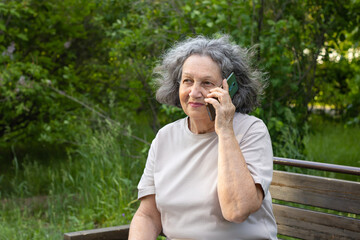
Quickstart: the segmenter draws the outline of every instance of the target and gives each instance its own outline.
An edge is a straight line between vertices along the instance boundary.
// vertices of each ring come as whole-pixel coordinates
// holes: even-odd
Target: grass
[[[310,132],[304,139],[305,151],[306,159],[312,161],[343,165],[360,167],[360,153],[359,155],[360,143],[359,139],[360,133],[360,126],[350,126],[315,115],[310,120]],[[345,174],[333,173],[319,173],[319,171],[311,170],[307,171],[312,174],[338,178],[355,181],[360,181],[360,177]]]
[[[71,151],[66,154],[59,154],[59,150],[42,153],[37,160],[36,155],[28,156],[19,154],[19,148],[13,147],[13,163],[0,170],[0,239],[62,239],[63,233],[74,231],[125,224],[129,223],[138,206],[136,187],[144,167],[148,146],[133,139],[122,135],[117,127],[109,125],[96,132],[85,132],[77,141],[79,147],[75,151]],[[360,162],[358,154],[360,127],[348,127],[319,119],[312,119],[310,124],[312,131],[305,139],[306,156],[308,160],[355,166],[359,166]],[[20,148],[22,152],[27,149]]]
[[[360,167],[360,156],[359,151],[360,147],[360,143],[359,139],[360,135],[360,126],[348,126],[343,124],[316,118],[318,119],[312,119],[311,126],[314,132],[305,137],[304,142],[308,160],[322,162],[337,164]]]
[[[7,173],[2,173],[2,180],[0,211],[0,239],[61,239],[64,232],[68,232],[94,228],[128,224],[138,206],[136,185],[142,173],[148,146],[143,144],[138,144],[135,140],[122,136],[116,127],[110,126],[109,128],[81,137],[78,149],[69,153],[67,158],[52,162],[47,164],[42,161],[23,161],[14,157],[13,165]]]

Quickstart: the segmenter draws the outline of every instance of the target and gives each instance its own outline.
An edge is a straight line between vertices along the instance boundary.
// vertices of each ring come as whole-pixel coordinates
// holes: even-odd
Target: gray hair
[[[230,42],[229,36],[225,35],[217,39],[211,39],[201,36],[190,38],[182,42],[178,43],[164,54],[162,62],[153,70],[156,77],[154,83],[157,88],[156,95],[157,101],[164,104],[176,106],[181,108],[179,97],[179,89],[182,72],[182,68],[183,64],[188,57],[195,54],[203,56],[209,56],[212,60],[218,64],[221,70],[222,77],[225,78],[233,71],[239,86],[239,90],[234,96],[232,100],[236,108],[236,112],[249,113],[255,109],[260,104],[260,97],[263,92],[265,80],[262,72],[251,67],[251,61],[255,54],[254,48],[246,49]]]

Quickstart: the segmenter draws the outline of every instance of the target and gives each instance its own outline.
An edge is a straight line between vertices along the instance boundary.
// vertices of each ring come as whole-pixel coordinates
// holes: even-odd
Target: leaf
[[[19,33],[18,35],[17,33],[17,37],[25,41],[28,41],[28,37],[24,34],[23,33]]]
[[[6,27],[1,21],[0,23],[0,30],[2,31],[6,31]]]
[[[275,25],[275,22],[273,20],[269,19],[268,21],[267,19],[267,23],[270,25]]]
[[[212,28],[214,25],[214,23],[210,21],[211,22],[207,22],[206,25],[210,28]]]

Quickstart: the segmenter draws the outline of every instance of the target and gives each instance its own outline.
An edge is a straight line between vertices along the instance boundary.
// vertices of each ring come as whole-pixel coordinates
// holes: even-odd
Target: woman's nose
[[[190,91],[189,96],[193,98],[197,98],[202,97],[204,96],[203,91],[203,89],[201,88],[202,87],[196,84],[195,84],[191,87]]]

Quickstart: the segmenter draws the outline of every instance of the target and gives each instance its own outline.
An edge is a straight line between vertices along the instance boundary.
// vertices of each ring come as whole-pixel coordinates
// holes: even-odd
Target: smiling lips
[[[204,103],[194,102],[189,102],[189,104],[190,106],[195,108],[204,106],[205,104]]]

